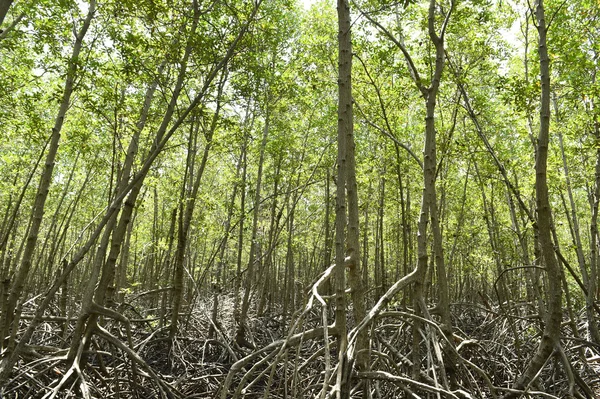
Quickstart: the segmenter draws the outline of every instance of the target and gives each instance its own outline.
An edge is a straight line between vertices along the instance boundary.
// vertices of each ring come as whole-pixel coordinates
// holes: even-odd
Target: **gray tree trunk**
[[[549,61],[546,36],[547,32],[543,0],[537,0],[535,13],[538,25],[539,41],[538,51],[540,59],[541,93],[540,125],[537,143],[536,172],[536,189],[537,223],[542,260],[548,280],[546,317],[543,333],[537,350],[522,375],[515,381],[513,388],[520,390],[524,389],[535,376],[555,349],[560,346],[560,328],[562,320],[562,288],[560,267],[556,257],[552,240],[552,214],[549,201],[547,178],[547,164],[549,141],[550,113],[550,80]],[[505,398],[512,398],[518,395],[510,393]]]
[[[13,3],[13,0],[0,0],[0,27],[1,27],[4,20],[12,3]]]

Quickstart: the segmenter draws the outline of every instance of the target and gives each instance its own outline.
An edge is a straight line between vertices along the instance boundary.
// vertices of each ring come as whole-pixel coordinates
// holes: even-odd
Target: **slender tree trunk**
[[[322,271],[323,271],[329,268],[331,264],[332,246],[331,227],[330,223],[331,215],[331,194],[330,190],[331,170],[327,165],[326,169],[325,192],[325,214],[323,222],[324,234],[323,263]],[[323,293],[326,295],[330,295],[332,291],[330,278],[328,279],[323,286]]]
[[[435,120],[436,102],[443,70],[445,65],[445,58],[444,41],[445,31],[454,3],[446,16],[440,35],[435,32],[435,16],[436,2],[432,0],[429,5],[428,24],[428,29],[430,40],[435,47],[436,53],[434,74],[429,87],[422,89],[426,102],[425,137],[423,170],[424,174],[424,183],[422,213],[428,214],[433,238],[433,253],[436,269],[437,282],[439,291],[439,302],[436,307],[441,317],[441,329],[449,339],[447,342],[452,342],[452,324],[450,308],[449,292],[443,247],[443,240],[440,225],[435,181],[437,168],[436,134]],[[446,351],[447,359],[444,365],[454,385],[456,361],[452,348]],[[421,242],[420,258],[422,263],[427,261],[426,248],[426,225],[421,221],[418,238]],[[427,316],[427,310],[422,310]]]
[[[240,219],[238,231],[237,249],[235,282],[234,289],[234,316],[236,323],[240,323],[241,318],[240,313],[240,295],[242,276],[242,260],[244,236],[244,229],[246,201],[247,162],[247,138],[244,138],[244,141],[242,145],[242,161],[241,159],[242,169],[240,187],[241,194],[240,195]]]
[[[12,205],[12,195],[10,196],[3,220],[2,226],[0,230],[0,276],[5,277],[9,275],[10,269],[10,264],[6,255],[6,250],[11,237],[16,237],[14,226],[18,217],[22,202],[33,178],[42,160],[48,144],[48,142],[46,142],[34,166],[31,170],[14,205]],[[13,184],[16,185],[18,177],[16,175]]]
[[[583,281],[586,286],[588,285],[588,275],[584,257],[582,244],[580,236],[580,232],[579,223],[577,215],[577,210],[574,199],[573,194],[569,170],[565,153],[563,141],[563,136],[560,128],[557,133],[559,146],[561,154],[563,168],[563,172],[565,176],[566,187],[571,211],[570,220],[573,227],[572,231],[573,235],[573,243],[576,247],[576,253]],[[554,109],[557,122],[560,122],[559,116],[558,101],[554,93],[553,99]],[[569,217],[568,213],[566,216]]]
[[[362,259],[363,281],[368,285],[369,279],[369,259],[370,253],[369,253],[370,215],[370,201],[366,201],[364,205],[364,219],[362,231],[363,238],[362,241]],[[377,246],[374,265],[374,272],[373,279],[377,293],[378,285],[380,280],[378,275],[379,269],[377,268],[378,262]],[[372,183],[369,181],[368,193],[367,197],[371,199],[372,191]],[[376,230],[376,235],[377,237],[377,228]],[[376,237],[376,244],[378,242]]]
[[[384,218],[385,196],[386,177],[385,179],[386,168],[384,166],[384,175],[381,179],[380,196],[378,208],[378,213],[379,247],[380,247],[379,254],[379,260],[381,280],[382,290],[382,295],[386,292],[388,288],[387,277],[386,265],[385,260],[385,251],[384,228]]]
[[[442,317],[442,328],[446,334],[452,334],[452,327],[449,304],[449,293],[443,248],[443,241],[440,227],[437,196],[435,183],[437,162],[435,118],[436,100],[444,64],[444,49],[443,38],[437,36],[434,31],[433,24],[435,3],[433,0],[430,4],[430,14],[429,18],[430,30],[430,37],[436,48],[436,74],[432,80],[426,99],[426,132],[424,156],[424,174],[425,178],[424,193],[428,198],[429,214],[433,238],[433,249],[440,295],[439,309]]]
[[[267,98],[265,121],[260,149],[255,196],[254,201],[252,233],[250,247],[250,251],[246,276],[244,294],[242,302],[240,316],[236,333],[236,342],[241,346],[253,346],[247,339],[247,317],[250,305],[250,295],[252,288],[254,277],[254,268],[257,261],[258,241],[258,222],[260,211],[262,177],[264,164],[265,150],[269,133],[269,99]]]
[[[485,221],[487,229],[489,242],[491,250],[494,255],[497,276],[502,275],[502,259],[498,242],[495,237],[495,222],[493,216],[493,203],[489,203],[485,190],[485,186],[477,165],[476,161],[474,166],[481,193],[482,204],[484,213],[483,217]],[[500,307],[502,307],[508,296],[504,277],[498,281],[497,294]]]
[[[236,168],[235,181],[231,198],[227,212],[227,216],[224,228],[225,235],[221,243],[219,256],[217,260],[213,285],[213,295],[212,322],[209,331],[209,338],[213,338],[214,330],[213,324],[219,326],[218,316],[219,302],[219,296],[222,290],[222,284],[221,280],[226,261],[225,256],[228,240],[230,235],[231,223],[235,206],[235,200],[237,196],[238,185],[238,181],[242,165],[243,153],[240,153]]]
[[[0,301],[0,309],[1,313],[0,318],[0,337],[7,337],[9,333],[10,324],[8,322],[8,300],[10,293],[10,280],[12,257],[7,255],[7,248],[11,235],[14,242],[15,233],[13,228],[17,219],[23,199],[47,148],[48,141],[46,143],[20,192],[20,193],[11,211],[11,200],[9,199],[0,236],[0,277],[2,280],[2,297]],[[3,350],[8,342],[3,338],[0,341],[0,350]],[[6,315],[5,319],[1,315]],[[17,180],[15,176],[15,185]],[[14,244],[9,247],[13,248]]]
[[[152,236],[151,240],[152,246],[152,252],[149,257],[147,266],[144,270],[143,287],[148,290],[157,289],[160,283],[160,252],[158,233],[159,235],[159,199],[156,185],[153,189],[153,193],[152,197],[153,203]],[[157,308],[157,302],[155,301],[158,296],[156,295],[152,295],[153,300],[152,305]]]
[[[78,208],[79,203],[82,199],[84,192],[91,180],[94,174],[94,170],[92,169],[87,172],[84,182],[81,185],[75,196],[75,199],[71,201],[66,210],[67,215],[62,220],[60,224],[58,225],[55,238],[54,238],[47,257],[47,261],[48,265],[54,265],[59,254],[61,257],[65,255],[64,247],[66,242],[67,234],[71,227],[71,222]],[[45,278],[44,282],[52,280],[52,276],[57,271],[53,270],[49,270]]]
[[[356,176],[356,167],[353,116],[352,77],[352,62],[351,23],[349,3],[345,0],[338,0],[339,48],[339,112],[343,114],[337,118],[344,119],[338,125],[338,130],[342,124],[344,138],[346,142],[345,147],[345,164],[346,168],[345,179],[345,186],[347,198],[347,208],[348,220],[346,242],[346,265],[352,302],[353,315],[355,320],[362,320],[366,314],[365,293],[366,289],[362,276],[360,250],[358,191]],[[365,329],[357,336],[356,353],[356,360],[358,371],[368,371],[368,337]],[[366,389],[363,389],[363,394],[366,394]]]
[[[179,317],[179,313],[182,304],[183,290],[184,263],[190,228],[201,182],[207,164],[209,153],[213,143],[213,136],[216,129],[221,107],[221,98],[227,75],[225,71],[219,84],[216,108],[209,130],[205,134],[206,141],[201,161],[197,171],[194,171],[194,157],[198,131],[200,121],[195,122],[193,117],[191,124],[190,140],[189,175],[189,187],[188,191],[183,191],[184,195],[182,199],[180,222],[174,268],[173,291],[173,302],[170,333],[169,336],[171,343],[177,332]],[[187,178],[184,178],[184,187],[188,185]],[[192,31],[195,32],[196,20]],[[194,128],[195,123],[199,124]]]
[[[287,326],[287,314],[291,307],[292,311],[295,309],[295,282],[296,278],[293,245],[295,207],[293,205],[296,199],[297,190],[294,195],[294,199],[292,200],[292,204],[288,204],[288,214],[289,216],[287,222],[288,231],[285,261],[283,303],[283,314],[284,326]]]
[[[594,295],[589,294],[595,290],[590,290],[590,280],[585,262],[580,234],[579,219],[578,221],[577,210],[573,195],[570,175],[564,148],[562,131],[559,128],[558,133],[559,145],[561,154],[565,178],[571,213],[570,218],[567,211],[566,216],[569,221],[572,228],[573,243],[575,247],[579,267],[584,285],[588,291],[586,298],[586,315],[588,322],[588,332],[592,341],[597,344],[600,344],[600,333],[598,329],[595,312],[593,308],[595,299]],[[592,219],[590,225],[591,240],[590,247],[592,250],[590,256],[590,263],[594,264],[593,268],[595,269],[597,256],[595,248],[597,244],[598,236],[597,223],[598,207],[597,203],[600,192],[598,188],[600,185],[600,165],[597,159],[596,171],[597,171],[595,184],[596,188],[594,192],[594,205],[592,208]],[[558,106],[558,99],[554,93],[553,100],[555,115],[558,123],[560,116]],[[597,158],[600,159],[600,150],[597,150]],[[600,138],[596,130],[596,141]],[[569,287],[565,286],[565,290]]]
[[[67,194],[71,189],[72,180],[78,163],[80,153],[78,153],[73,164],[72,168],[60,198],[50,221],[46,235],[40,249],[41,256],[39,256],[33,269],[33,275],[42,276],[43,281],[48,281],[53,272],[54,253],[59,245],[58,238],[60,232],[57,227],[58,220],[63,207]],[[51,249],[47,249],[50,245]],[[66,211],[68,213],[68,207]]]
[[[336,399],[349,399],[350,391],[348,377],[350,373],[346,351],[348,343],[346,316],[347,301],[345,292],[346,288],[346,266],[345,257],[347,211],[346,190],[348,170],[347,134],[352,134],[353,124],[351,77],[352,58],[350,10],[348,0],[337,0],[338,22],[338,93],[337,164],[335,236],[335,294],[336,298],[335,323],[337,333],[338,369],[336,380]]]
[[[257,309],[257,315],[263,315],[268,299],[272,294],[274,289],[271,285],[273,280],[273,254],[276,244],[275,239],[277,229],[278,231],[279,218],[277,215],[278,207],[279,185],[281,177],[281,165],[284,157],[280,155],[275,164],[275,174],[273,184],[273,199],[271,205],[270,218],[267,243],[268,245],[264,259],[264,263],[259,274],[263,277],[259,282],[260,295],[259,302]]]
[[[539,236],[539,242],[543,263],[548,280],[547,297],[547,309],[543,333],[537,350],[524,372],[515,382],[513,388],[522,390],[537,374],[553,351],[560,346],[560,328],[562,320],[562,290],[560,266],[555,255],[551,234],[552,228],[552,214],[549,201],[547,178],[547,163],[549,140],[550,114],[550,78],[549,61],[546,37],[547,31],[543,0],[537,0],[535,13],[538,25],[539,41],[538,51],[540,59],[541,93],[540,126],[537,143],[536,170],[536,189],[537,221]],[[505,398],[512,398],[518,395],[509,393]]]
[[[396,159],[396,173],[398,181],[398,185],[400,200],[401,227],[402,229],[402,259],[403,273],[404,275],[408,274],[409,263],[411,263],[411,258],[410,254],[412,250],[411,239],[411,225],[408,221],[408,215],[410,212],[410,190],[404,186],[404,182],[403,182],[400,158],[400,148],[398,144],[394,143]],[[395,277],[395,281],[400,280],[400,272],[397,268]],[[406,305],[407,295],[403,295],[403,305]]]
[[[379,190],[375,230],[375,257],[374,266],[377,279],[375,280],[376,294],[377,298],[381,297],[387,290],[386,283],[386,275],[384,261],[385,257],[384,252],[383,223],[384,212],[385,182],[385,177],[381,176],[379,184]]]
[[[175,206],[171,212],[169,233],[167,238],[168,242],[168,247],[165,255],[162,273],[159,273],[158,280],[163,282],[166,284],[171,282],[170,276],[171,276],[172,255],[173,246],[175,239],[175,228],[178,220],[177,215],[178,208]],[[164,291],[161,296],[161,301],[158,314],[159,322],[159,328],[163,327],[166,321],[167,305],[170,292],[168,291]]]
[[[586,314],[590,315],[595,315],[593,307],[596,300],[598,284],[598,265],[600,241],[598,226],[598,216],[600,204],[600,147],[597,146],[596,155],[595,174],[594,191],[592,209],[592,217],[590,223],[590,231],[591,235],[590,244],[590,275],[589,275],[586,299]],[[595,317],[590,318],[592,319],[588,319],[588,325],[594,323],[594,326],[588,326],[592,341],[598,343],[595,339],[599,339],[598,335],[598,326],[594,322]],[[600,143],[600,123],[595,119],[594,124],[596,143]]]
[[[0,0],[0,27],[1,27],[4,20],[12,3],[13,3],[13,0]]]
[[[118,302],[123,302],[125,295],[123,290],[127,284],[127,272],[129,264],[130,247],[133,230],[134,222],[133,220],[138,213],[134,213],[132,221],[128,224],[125,238],[123,244],[119,262],[117,268],[114,283],[114,293]],[[108,299],[114,299],[113,297]]]

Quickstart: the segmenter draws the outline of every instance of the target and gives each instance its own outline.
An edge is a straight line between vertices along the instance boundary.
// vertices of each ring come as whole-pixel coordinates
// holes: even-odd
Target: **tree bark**
[[[13,0],[0,0],[0,27],[1,27],[4,20],[12,3],[13,3]]]
[[[242,145],[241,165],[240,200],[240,219],[238,231],[236,266],[236,271],[234,289],[234,318],[239,324],[240,318],[240,296],[242,273],[242,261],[244,237],[244,224],[245,220],[247,173],[247,137],[244,137]]]
[[[521,390],[535,377],[548,358],[560,345],[560,328],[562,320],[562,289],[560,267],[555,254],[551,233],[552,229],[552,214],[549,201],[547,178],[547,164],[549,141],[550,113],[550,70],[546,36],[547,32],[543,0],[537,0],[535,14],[537,19],[539,39],[538,51],[540,60],[541,101],[539,134],[537,139],[536,176],[535,187],[536,191],[537,221],[540,249],[548,280],[546,317],[542,336],[537,350],[524,372],[514,383],[513,388]],[[505,398],[515,398],[517,394],[509,393]]]
[[[329,166],[326,166],[325,191],[324,195],[325,207],[325,213],[323,222],[324,234],[323,261],[322,271],[326,270],[331,266],[332,244],[330,217],[331,213],[331,195],[330,190],[331,170]],[[328,279],[323,285],[323,293],[330,296],[332,289],[331,281]]]
[[[345,249],[346,237],[347,209],[346,192],[348,164],[347,151],[348,142],[347,137],[349,131],[352,135],[353,123],[351,78],[352,56],[350,30],[351,26],[349,4],[347,0],[337,0],[338,24],[338,115],[337,138],[337,163],[335,237],[335,294],[336,300],[335,321],[338,357],[338,370],[336,378],[336,399],[349,399],[350,389],[348,380],[349,368],[346,350],[348,343],[346,315],[347,302],[345,293],[346,287],[345,263],[346,253]]]

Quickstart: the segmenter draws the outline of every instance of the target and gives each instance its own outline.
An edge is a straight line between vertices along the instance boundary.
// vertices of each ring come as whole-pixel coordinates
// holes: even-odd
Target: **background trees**
[[[593,397],[598,331],[598,207],[600,195],[600,130],[597,113],[598,3],[593,1],[518,3],[479,1],[342,2],[336,6],[327,2],[303,4],[283,0],[251,2],[134,1],[0,3],[0,260],[0,378],[5,394],[103,397],[136,391],[148,395],[240,397],[254,395],[400,397],[439,395],[446,397],[515,397],[526,391],[549,397]]]

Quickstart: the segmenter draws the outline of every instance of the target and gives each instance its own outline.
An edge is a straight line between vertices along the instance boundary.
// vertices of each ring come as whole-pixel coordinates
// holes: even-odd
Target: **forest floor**
[[[238,347],[234,341],[233,296],[222,296],[218,327],[211,323],[212,300],[200,300],[192,311],[185,315],[180,333],[172,343],[168,339],[167,326],[161,326],[151,304],[133,303],[119,308],[131,321],[133,350],[138,359],[99,336],[94,336],[86,356],[87,364],[70,378],[66,376],[69,369],[65,357],[75,320],[63,331],[59,318],[48,317],[31,341],[30,351],[18,365],[8,384],[0,390],[1,398],[152,398],[156,397],[193,398],[313,398],[329,392],[334,384],[337,360],[335,339],[331,334],[325,342],[321,310],[313,308],[284,320],[275,308],[261,317],[254,314],[249,321],[248,347]],[[526,315],[527,303],[521,307],[522,316],[506,318],[500,314],[506,309],[491,309],[469,304],[455,304],[453,308],[455,347],[461,361],[455,372],[453,389],[447,388],[446,373],[441,365],[447,348],[433,324],[420,330],[420,367],[414,368],[412,325],[409,309],[388,309],[370,327],[371,347],[371,371],[377,371],[368,379],[352,378],[353,397],[362,397],[361,391],[368,385],[372,398],[442,398],[488,398],[501,397],[525,368],[527,362],[536,349],[540,333],[538,318]],[[566,322],[563,328],[563,347],[577,380],[564,371],[564,363],[558,355],[550,358],[534,384],[528,388],[531,398],[569,398],[569,388],[577,390],[579,376],[593,391],[596,398],[600,398],[600,357],[584,339],[586,326],[583,318],[574,323]],[[124,343],[128,342],[126,329],[116,321],[104,320],[104,327]]]

